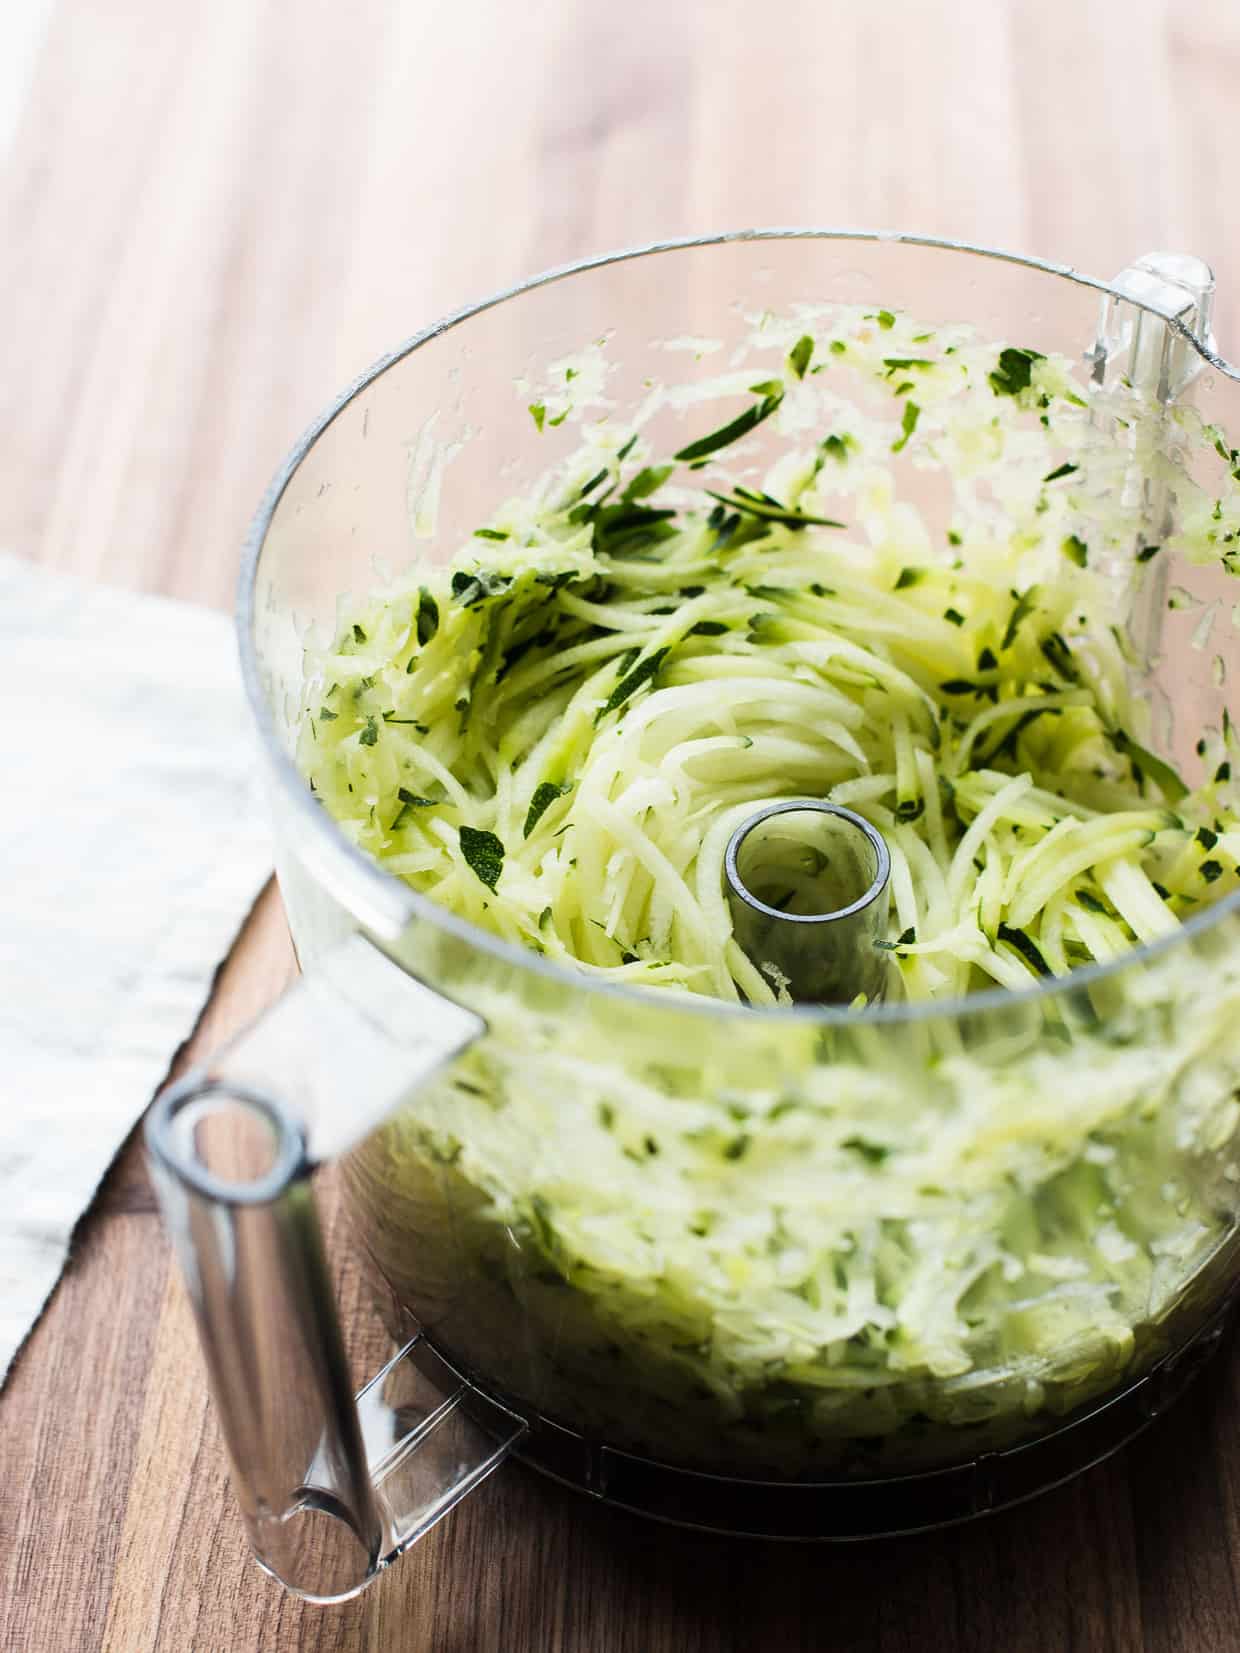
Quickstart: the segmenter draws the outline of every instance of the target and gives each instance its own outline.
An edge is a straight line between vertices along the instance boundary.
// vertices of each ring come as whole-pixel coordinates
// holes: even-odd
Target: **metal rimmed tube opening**
[[[873,1002],[884,995],[889,967],[887,954],[878,944],[885,939],[889,907],[890,854],[880,832],[852,810],[818,800],[798,799],[766,807],[740,824],[728,844],[724,862],[724,884],[737,942],[778,993],[800,1003]]]

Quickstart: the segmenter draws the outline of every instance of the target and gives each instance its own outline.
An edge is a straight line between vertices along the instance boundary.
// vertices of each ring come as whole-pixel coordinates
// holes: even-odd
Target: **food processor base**
[[[1028,1500],[1069,1480],[1118,1450],[1173,1405],[1234,1330],[1238,1303],[1234,1297],[1194,1335],[1121,1393],[1071,1416],[1049,1434],[1008,1449],[989,1452],[949,1467],[908,1475],[795,1482],[735,1478],[688,1470],[625,1452],[583,1436],[537,1414],[527,1414],[528,1432],[514,1455],[538,1471],[606,1503],[670,1524],[725,1535],[800,1541],[848,1541],[903,1535],[962,1523]],[[454,1388],[463,1382],[480,1397],[479,1422],[494,1403],[521,1412],[510,1397],[492,1393],[446,1358],[424,1333],[413,1361],[437,1386]]]

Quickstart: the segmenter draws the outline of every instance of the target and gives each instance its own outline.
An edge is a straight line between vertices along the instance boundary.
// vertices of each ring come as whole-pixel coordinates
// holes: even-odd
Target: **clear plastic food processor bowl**
[[[1106,451],[1114,609],[1149,722],[1143,740],[1194,785],[1230,761],[1228,705],[1240,658],[1230,544],[1240,389],[1210,343],[1211,274],[1197,259],[1154,254],[1106,285],[1046,264],[906,236],[770,231],[653,247],[560,270],[443,321],[377,364],[306,434],[262,503],[246,556],[240,604],[241,654],[269,775],[281,885],[304,976],[283,1001],[211,1065],[164,1093],[148,1125],[152,1168],[192,1295],[239,1499],[259,1561],[293,1590],[320,1601],[352,1596],[511,1452],[583,1492],[674,1522],[741,1533],[845,1539],[957,1521],[1033,1494],[1108,1453],[1166,1406],[1220,1335],[1235,1282],[1240,1158],[1240,920],[1234,897],[1206,906],[1170,939],[1024,992],[989,991],[949,1003],[768,1009],[603,985],[494,938],[434,905],[356,850],[312,795],[293,761],[308,632],[331,632],[342,594],[363,594],[419,557],[444,562],[497,504],[533,482],[580,441],[579,420],[536,431],[528,409],[547,365],[602,340],[610,418],[635,409],[654,382],[703,379],[743,346],[758,317],[826,304],[869,306],[1070,360]],[[358,1398],[351,1395],[314,1212],[309,1172],[336,1157],[397,1355]],[[691,1211],[669,1168],[590,1133],[602,1107],[657,1134],[699,1129],[704,1111],[727,1112],[745,1149],[719,1152]],[[856,1118],[939,1169],[897,1199],[861,1153],[847,1189],[824,1168],[829,1121]],[[822,1236],[821,1289],[784,1290],[780,1225]],[[906,483],[935,543],[946,542],[950,494],[924,465]],[[986,1285],[1017,1245],[1029,1278],[989,1312]],[[936,1296],[945,1261],[975,1283],[955,1302]],[[1001,1143],[1011,1159],[1007,1179],[979,1175]],[[683,415],[669,406],[663,435],[683,442]]]

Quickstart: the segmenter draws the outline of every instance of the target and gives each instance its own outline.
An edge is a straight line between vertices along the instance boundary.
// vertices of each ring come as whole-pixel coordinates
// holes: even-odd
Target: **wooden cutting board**
[[[285,446],[334,390],[389,345],[456,303],[563,258],[664,234],[761,222],[886,223],[1024,248],[1107,275],[1141,252],[1169,245],[1212,257],[1222,277],[1220,336],[1240,351],[1226,289],[1240,277],[1240,219],[1231,208],[1240,125],[1240,9],[1227,0],[921,0],[887,4],[632,0],[627,4],[486,0],[57,0],[0,191],[0,543],[83,574],[225,605],[246,518]],[[939,1536],[842,1549],[722,1542],[637,1523],[509,1465],[354,1605],[326,1612],[297,1605],[248,1562],[188,1318],[136,1148],[129,1145],[80,1230],[66,1276],[0,1398],[0,1648],[18,1653],[264,1653],[410,1649],[425,1653],[821,1653],[1230,1653],[1240,1645],[1240,1360],[1225,1354],[1180,1408],[1117,1459],[1027,1507]],[[246,926],[193,1041],[207,1051],[275,996],[293,967],[278,896],[269,891]],[[351,1355],[359,1382],[384,1352],[339,1239],[330,1176],[323,1191]]]

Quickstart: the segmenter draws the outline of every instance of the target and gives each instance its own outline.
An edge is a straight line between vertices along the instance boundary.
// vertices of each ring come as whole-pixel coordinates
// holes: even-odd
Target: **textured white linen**
[[[271,854],[257,765],[228,619],[181,603],[85,584],[0,553],[0,1382],[59,1276],[73,1231],[117,1149],[150,1098],[204,1005],[214,974],[269,872]]]

